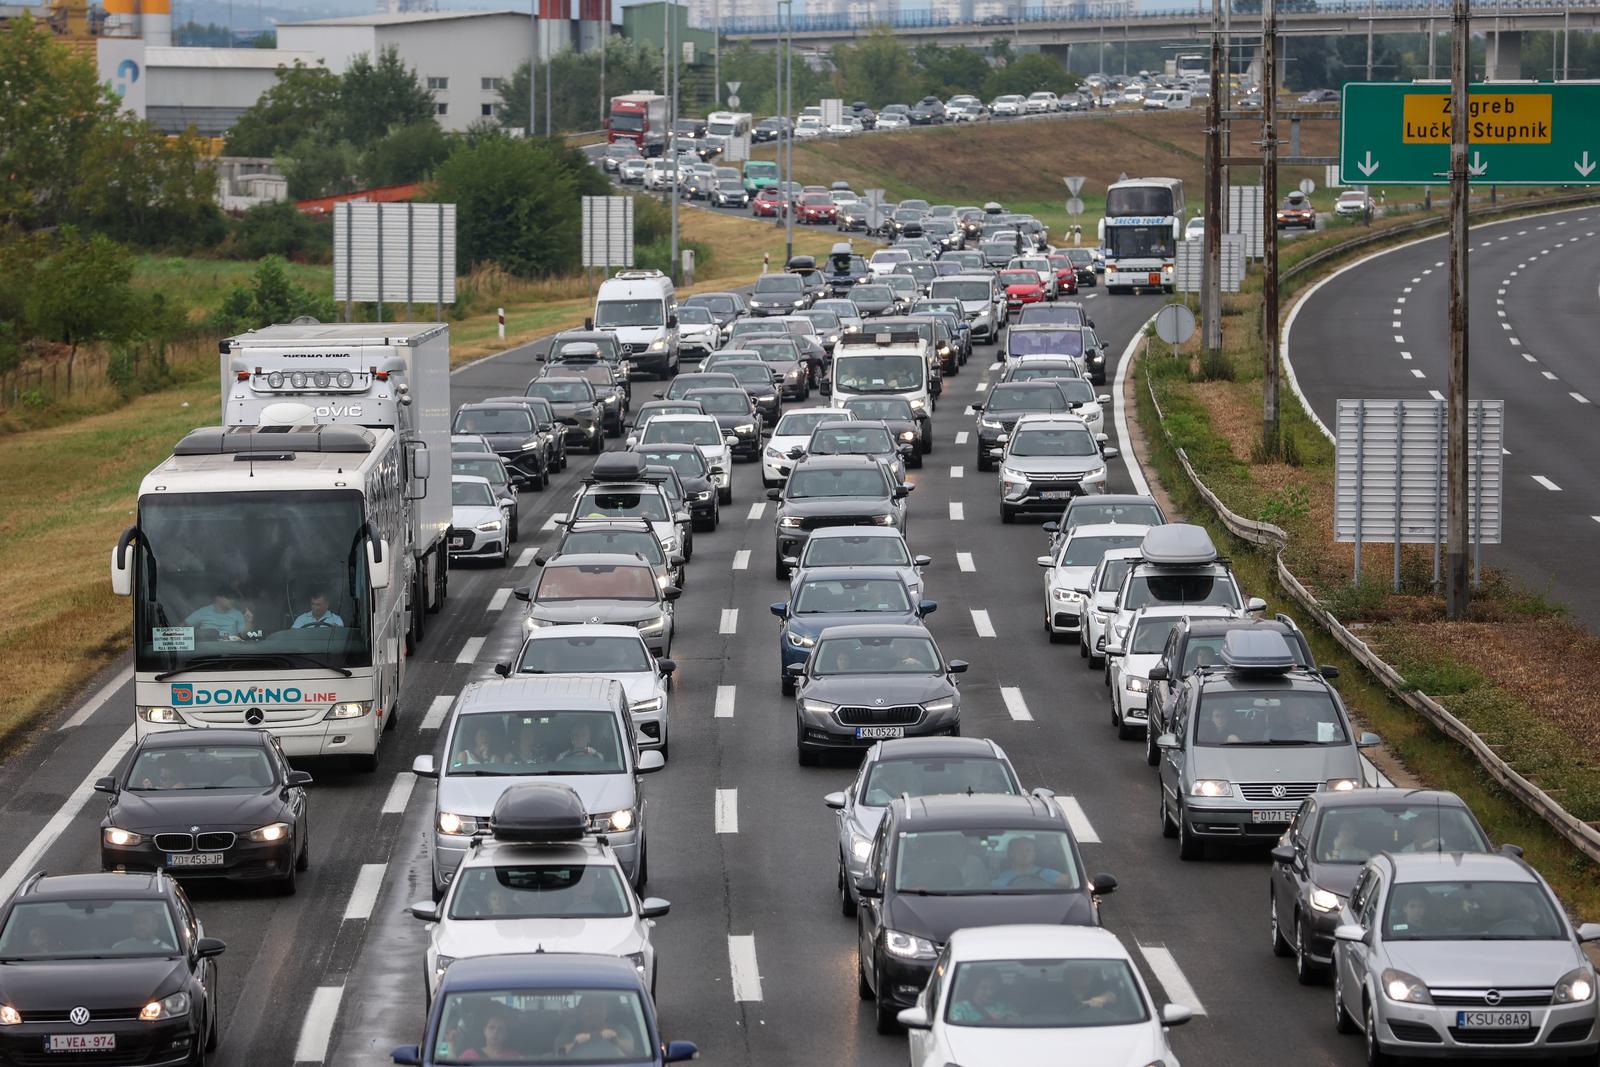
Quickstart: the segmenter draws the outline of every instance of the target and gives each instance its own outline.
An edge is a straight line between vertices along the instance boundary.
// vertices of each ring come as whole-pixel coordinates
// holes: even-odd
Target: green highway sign
[[[1563,185],[1600,184],[1600,83],[1501,83],[1469,86],[1468,149],[1470,180],[1480,185]],[[1450,85],[1437,83],[1348,83],[1343,88],[1340,156],[1341,180],[1347,185],[1447,184],[1451,133]]]

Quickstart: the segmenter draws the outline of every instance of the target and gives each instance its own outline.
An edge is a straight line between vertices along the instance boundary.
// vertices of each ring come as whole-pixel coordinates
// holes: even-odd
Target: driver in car
[[[297,617],[292,624],[292,629],[299,629],[311,627],[344,627],[345,623],[339,615],[329,610],[329,597],[324,593],[318,593],[311,596],[308,610]]]
[[[590,726],[585,722],[574,723],[569,735],[569,747],[558,756],[558,760],[578,759],[586,757],[596,759],[602,758],[600,752],[591,746],[591,733]]]
[[[1021,883],[1040,882],[1048,886],[1071,887],[1071,880],[1063,872],[1039,866],[1036,862],[1036,845],[1031,837],[1017,837],[1008,842],[1007,853],[1010,867],[996,876],[992,882],[993,888],[1002,889]]]
[[[592,994],[584,997],[579,1006],[579,1020],[569,1026],[556,1041],[556,1052],[569,1055],[583,1047],[582,1057],[599,1059],[631,1058],[635,1051],[635,1036],[626,1029],[619,1030],[607,1024],[609,1003],[600,996]]]

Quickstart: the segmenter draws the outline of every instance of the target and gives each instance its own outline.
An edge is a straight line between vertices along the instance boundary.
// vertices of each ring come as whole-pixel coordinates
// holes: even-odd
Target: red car
[[[1063,295],[1076,295],[1078,285],[1076,269],[1070,257],[1063,254],[1054,254],[1047,257],[1052,266],[1056,271],[1058,283],[1058,294]]]
[[[999,271],[998,277],[1004,288],[1008,307],[1014,309],[1027,304],[1042,302],[1045,298],[1044,288],[1036,271],[1024,269]]]
[[[796,218],[798,222],[812,224],[833,223],[837,217],[837,207],[828,194],[824,193],[803,193],[798,201]]]
[[[769,186],[762,189],[751,202],[751,210],[753,215],[757,217],[782,217],[786,212],[787,201],[783,192],[774,186]]]

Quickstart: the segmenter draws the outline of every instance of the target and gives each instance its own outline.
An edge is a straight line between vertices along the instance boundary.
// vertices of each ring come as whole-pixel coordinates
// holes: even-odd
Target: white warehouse
[[[530,13],[505,10],[377,13],[279,24],[277,42],[280,51],[310,54],[333,70],[343,72],[354,57],[364,53],[374,57],[392,46],[433,95],[438,124],[447,131],[463,131],[481,118],[492,117],[500,100],[500,87],[529,56],[532,22]]]

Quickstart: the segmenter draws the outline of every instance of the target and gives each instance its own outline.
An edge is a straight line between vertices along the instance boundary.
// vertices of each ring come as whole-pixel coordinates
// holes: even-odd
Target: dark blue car
[[[644,1067],[694,1059],[698,1050],[693,1042],[663,1042],[658,1032],[653,1001],[632,962],[616,956],[542,953],[489,956],[456,961],[445,973],[429,1010],[423,1044],[396,1048],[391,1055],[394,1063],[432,1066],[481,1062],[552,1065],[604,1062],[621,1067]]]
[[[867,623],[915,624],[938,607],[934,601],[913,601],[900,570],[893,567],[850,566],[809,568],[794,577],[790,601],[773,603],[770,611],[779,618],[780,677],[785,694],[793,691],[793,677],[788,670],[791,665],[805,663],[823,630],[834,626]]]

